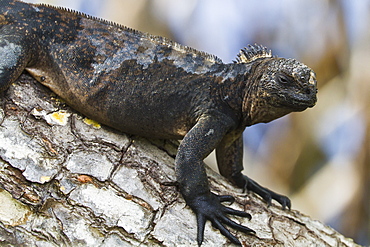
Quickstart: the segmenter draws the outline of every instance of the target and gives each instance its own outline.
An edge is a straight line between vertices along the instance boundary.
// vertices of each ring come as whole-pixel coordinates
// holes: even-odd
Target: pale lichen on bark
[[[47,89],[40,85],[27,75],[23,76],[0,97],[0,245],[11,246],[196,246],[196,221],[194,215],[177,190],[173,163],[177,145],[176,141],[147,140],[136,136],[129,136],[98,124],[87,119],[71,109]],[[252,214],[252,220],[234,217],[232,218],[255,230],[257,235],[247,235],[235,232],[245,246],[357,246],[353,242],[330,228],[294,210],[285,212],[278,206],[267,207],[265,203],[253,194],[246,195],[232,186],[218,174],[207,168],[212,191],[221,194],[231,194],[237,198],[232,208],[245,210]],[[204,246],[218,246],[229,245],[228,241],[208,223],[206,228]]]

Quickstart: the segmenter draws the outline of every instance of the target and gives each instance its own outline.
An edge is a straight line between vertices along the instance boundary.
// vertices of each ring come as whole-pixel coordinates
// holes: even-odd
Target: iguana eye
[[[287,76],[283,74],[280,74],[276,75],[277,82],[281,83],[282,84],[290,84],[292,81],[292,79]]]

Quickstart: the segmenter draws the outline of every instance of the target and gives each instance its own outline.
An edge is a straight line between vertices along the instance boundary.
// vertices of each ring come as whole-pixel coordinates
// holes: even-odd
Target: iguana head
[[[242,50],[237,59],[237,63],[254,63],[254,68],[251,80],[251,88],[243,99],[243,111],[248,117],[253,124],[259,122],[268,122],[294,111],[301,111],[314,106],[317,100],[317,89],[315,73],[310,68],[294,59],[289,59],[274,57],[271,55],[271,51],[267,51],[265,47],[259,46],[250,46],[249,49]]]

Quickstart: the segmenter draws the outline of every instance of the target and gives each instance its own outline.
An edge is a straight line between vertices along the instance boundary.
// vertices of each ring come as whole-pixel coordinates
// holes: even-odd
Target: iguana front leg
[[[22,40],[21,36],[14,34],[15,35],[10,34],[2,33],[0,35],[0,53],[1,57],[0,64],[0,92],[5,90],[15,79],[17,79],[25,68],[29,60],[28,50],[25,46],[26,42]]]
[[[271,206],[272,199],[278,201],[282,206],[284,210],[287,206],[290,210],[291,206],[290,198],[276,193],[260,185],[256,182],[241,173],[243,169],[243,142],[242,133],[231,133],[226,135],[217,147],[216,152],[217,162],[220,173],[234,184],[239,187],[247,190],[252,191],[259,195]]]
[[[178,153],[175,159],[177,180],[182,194],[187,203],[195,213],[197,218],[198,232],[197,237],[198,245],[202,244],[206,220],[210,220],[215,228],[219,229],[221,233],[234,243],[240,245],[239,240],[228,231],[224,224],[243,232],[254,232],[254,231],[229,219],[226,214],[230,214],[250,218],[249,214],[245,212],[232,209],[221,204],[221,202],[234,200],[233,196],[219,196],[210,192],[207,176],[204,165],[203,160],[217,145],[227,131],[231,123],[224,120],[228,118],[224,116],[206,116],[201,118],[195,126],[186,134],[179,147]]]

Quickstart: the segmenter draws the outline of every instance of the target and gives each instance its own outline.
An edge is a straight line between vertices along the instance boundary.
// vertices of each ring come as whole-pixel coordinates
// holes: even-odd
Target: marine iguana
[[[218,167],[221,174],[238,187],[255,192],[270,204],[273,198],[285,208],[291,208],[290,199],[261,186],[241,173],[243,169],[242,159],[243,153],[242,132],[248,126],[263,122],[268,122],[294,111],[302,111],[315,105],[317,91],[315,73],[305,65],[295,60],[276,57],[266,47],[255,45],[242,49],[233,63],[225,64],[217,57],[179,44],[166,38],[151,35],[75,11],[41,4],[30,4],[15,0],[0,0],[0,91],[5,90],[25,69],[39,82],[48,87],[72,107],[86,116],[123,132],[154,138],[168,139],[182,139],[175,160],[176,177],[182,196],[197,216],[197,242],[201,245],[207,220],[232,242],[240,245],[240,241],[228,231],[225,225],[246,233],[253,233],[254,231],[229,219],[227,214],[251,218],[247,212],[232,209],[221,204],[225,201],[233,201],[234,197],[216,195],[210,191],[203,160],[212,150],[216,149]]]

